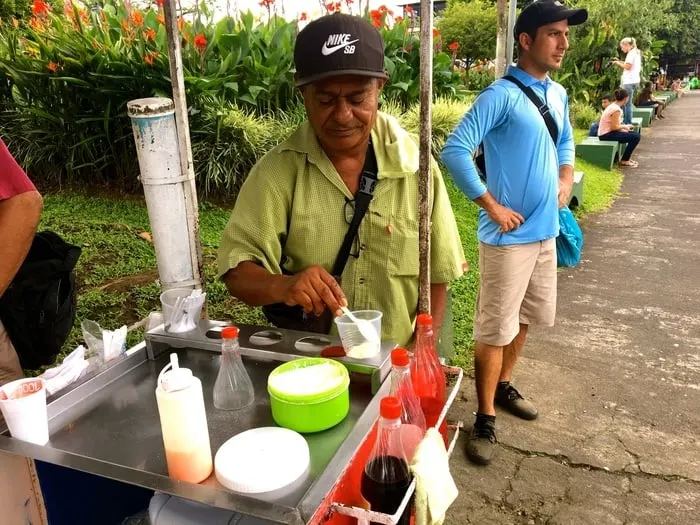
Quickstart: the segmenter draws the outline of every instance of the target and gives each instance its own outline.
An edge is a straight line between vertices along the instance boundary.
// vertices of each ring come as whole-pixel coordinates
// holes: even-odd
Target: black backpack
[[[76,290],[73,270],[82,251],[79,247],[66,243],[55,232],[45,231],[36,234],[29,252],[12,283],[0,298],[0,318],[17,352],[22,367],[26,369],[36,369],[42,366],[52,364],[71,331],[76,315]]]

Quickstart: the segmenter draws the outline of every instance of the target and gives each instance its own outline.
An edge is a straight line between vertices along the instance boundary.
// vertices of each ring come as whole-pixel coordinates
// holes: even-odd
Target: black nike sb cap
[[[588,18],[588,13],[586,9],[569,9],[560,0],[535,0],[523,9],[516,21],[514,29],[514,34],[516,41],[521,33],[534,33],[539,27],[564,20],[568,20],[570,26],[583,24]]]
[[[359,17],[338,13],[324,16],[308,24],[297,36],[294,51],[294,58],[297,74],[296,86],[301,86],[335,76],[344,75],[354,75],[386,79],[388,78],[384,66],[384,44],[381,34],[371,23]]]

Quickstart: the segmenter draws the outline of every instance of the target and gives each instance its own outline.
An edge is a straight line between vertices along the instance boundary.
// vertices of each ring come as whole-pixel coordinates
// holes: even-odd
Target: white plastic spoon
[[[380,337],[371,322],[366,320],[356,318],[350,310],[346,307],[341,307],[341,310],[357,327],[362,336],[369,342],[375,344],[380,343]]]

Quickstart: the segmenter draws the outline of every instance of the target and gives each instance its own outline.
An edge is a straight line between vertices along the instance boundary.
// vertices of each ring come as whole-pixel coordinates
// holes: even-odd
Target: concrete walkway
[[[462,435],[451,466],[461,493],[446,521],[447,525],[482,524],[699,524],[700,515],[700,92],[695,92],[669,105],[666,120],[652,123],[634,157],[641,167],[627,170],[621,196],[608,212],[584,220],[585,242],[582,265],[559,273],[558,318],[556,328],[533,330],[515,374],[515,385],[540,408],[540,418],[532,423],[499,412],[497,424],[500,446],[494,462],[486,468],[470,465],[463,452],[466,435]],[[468,380],[450,416],[472,424],[476,401],[473,382]]]

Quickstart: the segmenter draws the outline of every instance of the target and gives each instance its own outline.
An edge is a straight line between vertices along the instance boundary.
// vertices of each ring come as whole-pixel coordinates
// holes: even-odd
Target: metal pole
[[[421,0],[420,9],[420,110],[419,119],[420,123],[419,162],[419,257],[420,263],[419,286],[419,301],[418,310],[422,313],[430,313],[431,309],[430,298],[430,233],[431,229],[430,220],[430,205],[432,192],[431,175],[431,149],[432,143],[431,120],[433,54],[433,0]]]
[[[185,91],[181,50],[181,39],[177,25],[177,17],[176,0],[165,0],[163,5],[165,14],[171,82],[173,90],[173,98],[180,157],[181,172],[186,178],[184,186],[185,210],[188,228],[189,254],[193,270],[193,278],[199,282],[199,287],[203,289],[204,283],[202,277],[202,255],[199,237],[198,208],[198,203],[190,140],[187,105]]]
[[[507,61],[506,67],[513,63],[514,51],[514,27],[516,18],[517,0],[509,0],[508,25],[506,57]]]
[[[507,21],[507,11],[506,0],[497,0],[496,4],[497,10],[497,39],[495,63],[495,75],[497,79],[503,76],[505,72],[505,63],[506,55],[505,51],[506,43]]]

